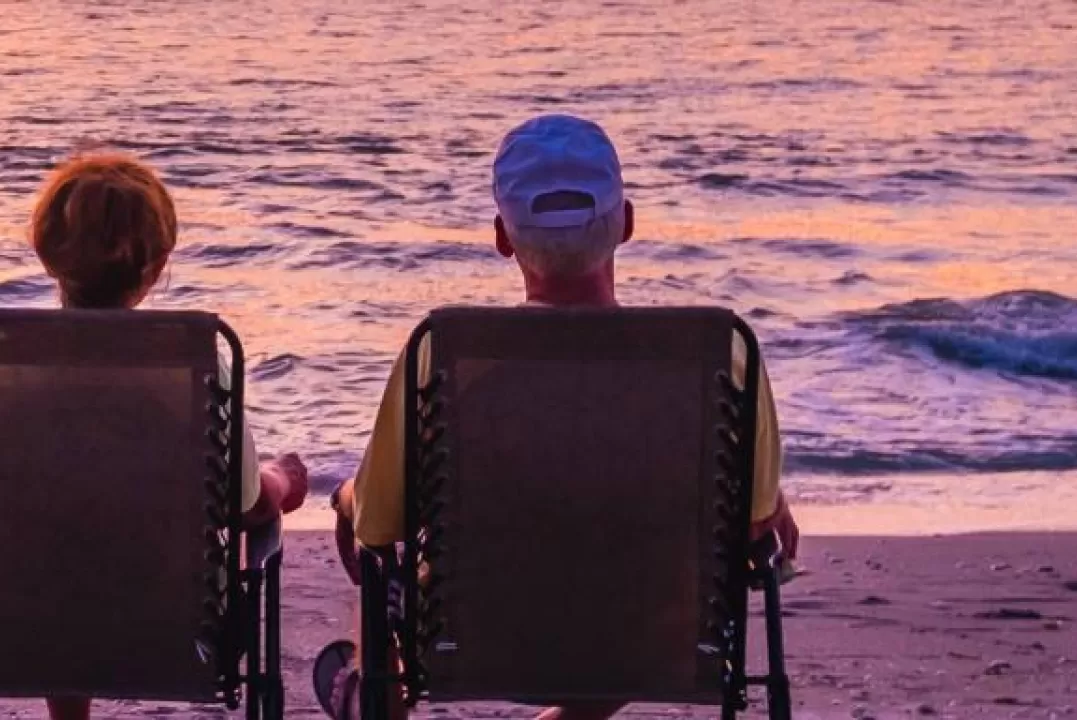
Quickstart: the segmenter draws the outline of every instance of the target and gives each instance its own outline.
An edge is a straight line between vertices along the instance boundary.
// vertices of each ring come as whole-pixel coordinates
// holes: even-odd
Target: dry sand
[[[805,573],[786,587],[784,600],[787,652],[797,718],[1041,718],[1077,716],[1077,533],[1009,533],[897,538],[851,537],[808,537],[803,540],[801,566]],[[288,532],[284,592],[285,639],[284,650],[289,718],[321,718],[310,687],[309,674],[312,657],[324,643],[352,632],[357,601],[335,559],[329,533],[320,531]],[[170,715],[174,717],[215,717],[220,712],[165,705],[101,702],[95,717],[124,718]],[[438,717],[530,717],[533,709],[499,704],[473,704],[420,708],[419,715]],[[625,710],[628,716],[715,716],[713,708],[638,705]],[[38,701],[0,702],[0,717],[39,718],[45,715]],[[757,656],[762,637],[759,627],[752,639]],[[759,702],[746,717],[765,717]]]

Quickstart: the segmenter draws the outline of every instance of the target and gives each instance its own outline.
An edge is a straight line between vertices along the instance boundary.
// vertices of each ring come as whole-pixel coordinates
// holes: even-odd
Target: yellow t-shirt
[[[393,365],[376,418],[373,431],[356,478],[341,490],[340,507],[352,509],[352,519],[358,541],[367,547],[383,546],[404,540],[404,442],[405,392],[404,359],[401,354]],[[776,509],[782,462],[779,430],[776,409],[766,368],[761,364],[756,441],[756,461],[752,521],[760,521],[772,515]],[[735,335],[732,363],[735,381],[743,387],[746,365],[746,349],[741,338]],[[427,343],[420,345],[420,369],[429,367]]]

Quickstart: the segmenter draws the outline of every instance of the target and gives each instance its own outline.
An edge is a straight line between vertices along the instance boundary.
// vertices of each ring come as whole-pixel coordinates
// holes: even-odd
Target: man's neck
[[[612,278],[603,273],[592,276],[573,278],[569,281],[559,281],[525,276],[526,302],[534,304],[540,304],[558,307],[614,307],[618,305]]]

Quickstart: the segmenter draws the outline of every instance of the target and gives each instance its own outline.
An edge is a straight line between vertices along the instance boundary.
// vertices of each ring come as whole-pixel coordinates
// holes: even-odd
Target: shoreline
[[[868,497],[858,496],[842,499],[815,499],[805,492],[811,479],[793,477],[789,490],[790,504],[803,536],[872,536],[915,537],[1000,532],[1077,532],[1077,473],[1025,473],[1004,475],[965,476],[961,475],[912,476],[912,482],[929,478],[933,485],[955,487],[960,483],[968,488],[964,500],[955,493],[897,491]],[[327,495],[311,495],[301,509],[285,518],[285,530],[294,532],[332,531],[335,520]],[[1002,492],[991,484],[1003,476],[1008,486]]]
[[[791,503],[792,509],[803,536],[862,537],[906,537],[957,536],[973,534],[1014,532],[1023,533],[1077,533],[1077,505],[1058,504],[1041,510],[1016,509],[940,503],[934,506],[908,503],[863,502],[846,504]],[[327,532],[332,529],[333,517],[327,501],[315,497],[294,516],[286,519],[285,528],[288,533]]]

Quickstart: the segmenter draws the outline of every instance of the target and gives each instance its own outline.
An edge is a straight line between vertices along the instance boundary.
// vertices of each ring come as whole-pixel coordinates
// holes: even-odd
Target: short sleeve
[[[261,489],[261,481],[257,449],[249,425],[245,417],[244,422],[243,468],[242,481],[242,496],[241,509],[244,514],[250,511],[256,503],[259,497]]]
[[[405,429],[405,356],[402,352],[394,362],[376,418],[374,428],[353,485],[354,506],[352,515],[357,541],[369,547],[383,546],[404,540],[404,503],[405,481],[404,473]],[[423,383],[429,377],[430,361],[429,343],[424,339],[419,348],[419,372]]]
[[[241,510],[245,514],[253,508],[259,497],[261,487],[260,474],[257,451],[246,413],[244,412],[243,432],[244,436],[242,466]],[[229,364],[223,356],[219,356],[219,373],[221,386],[227,390],[231,390],[231,372]]]

